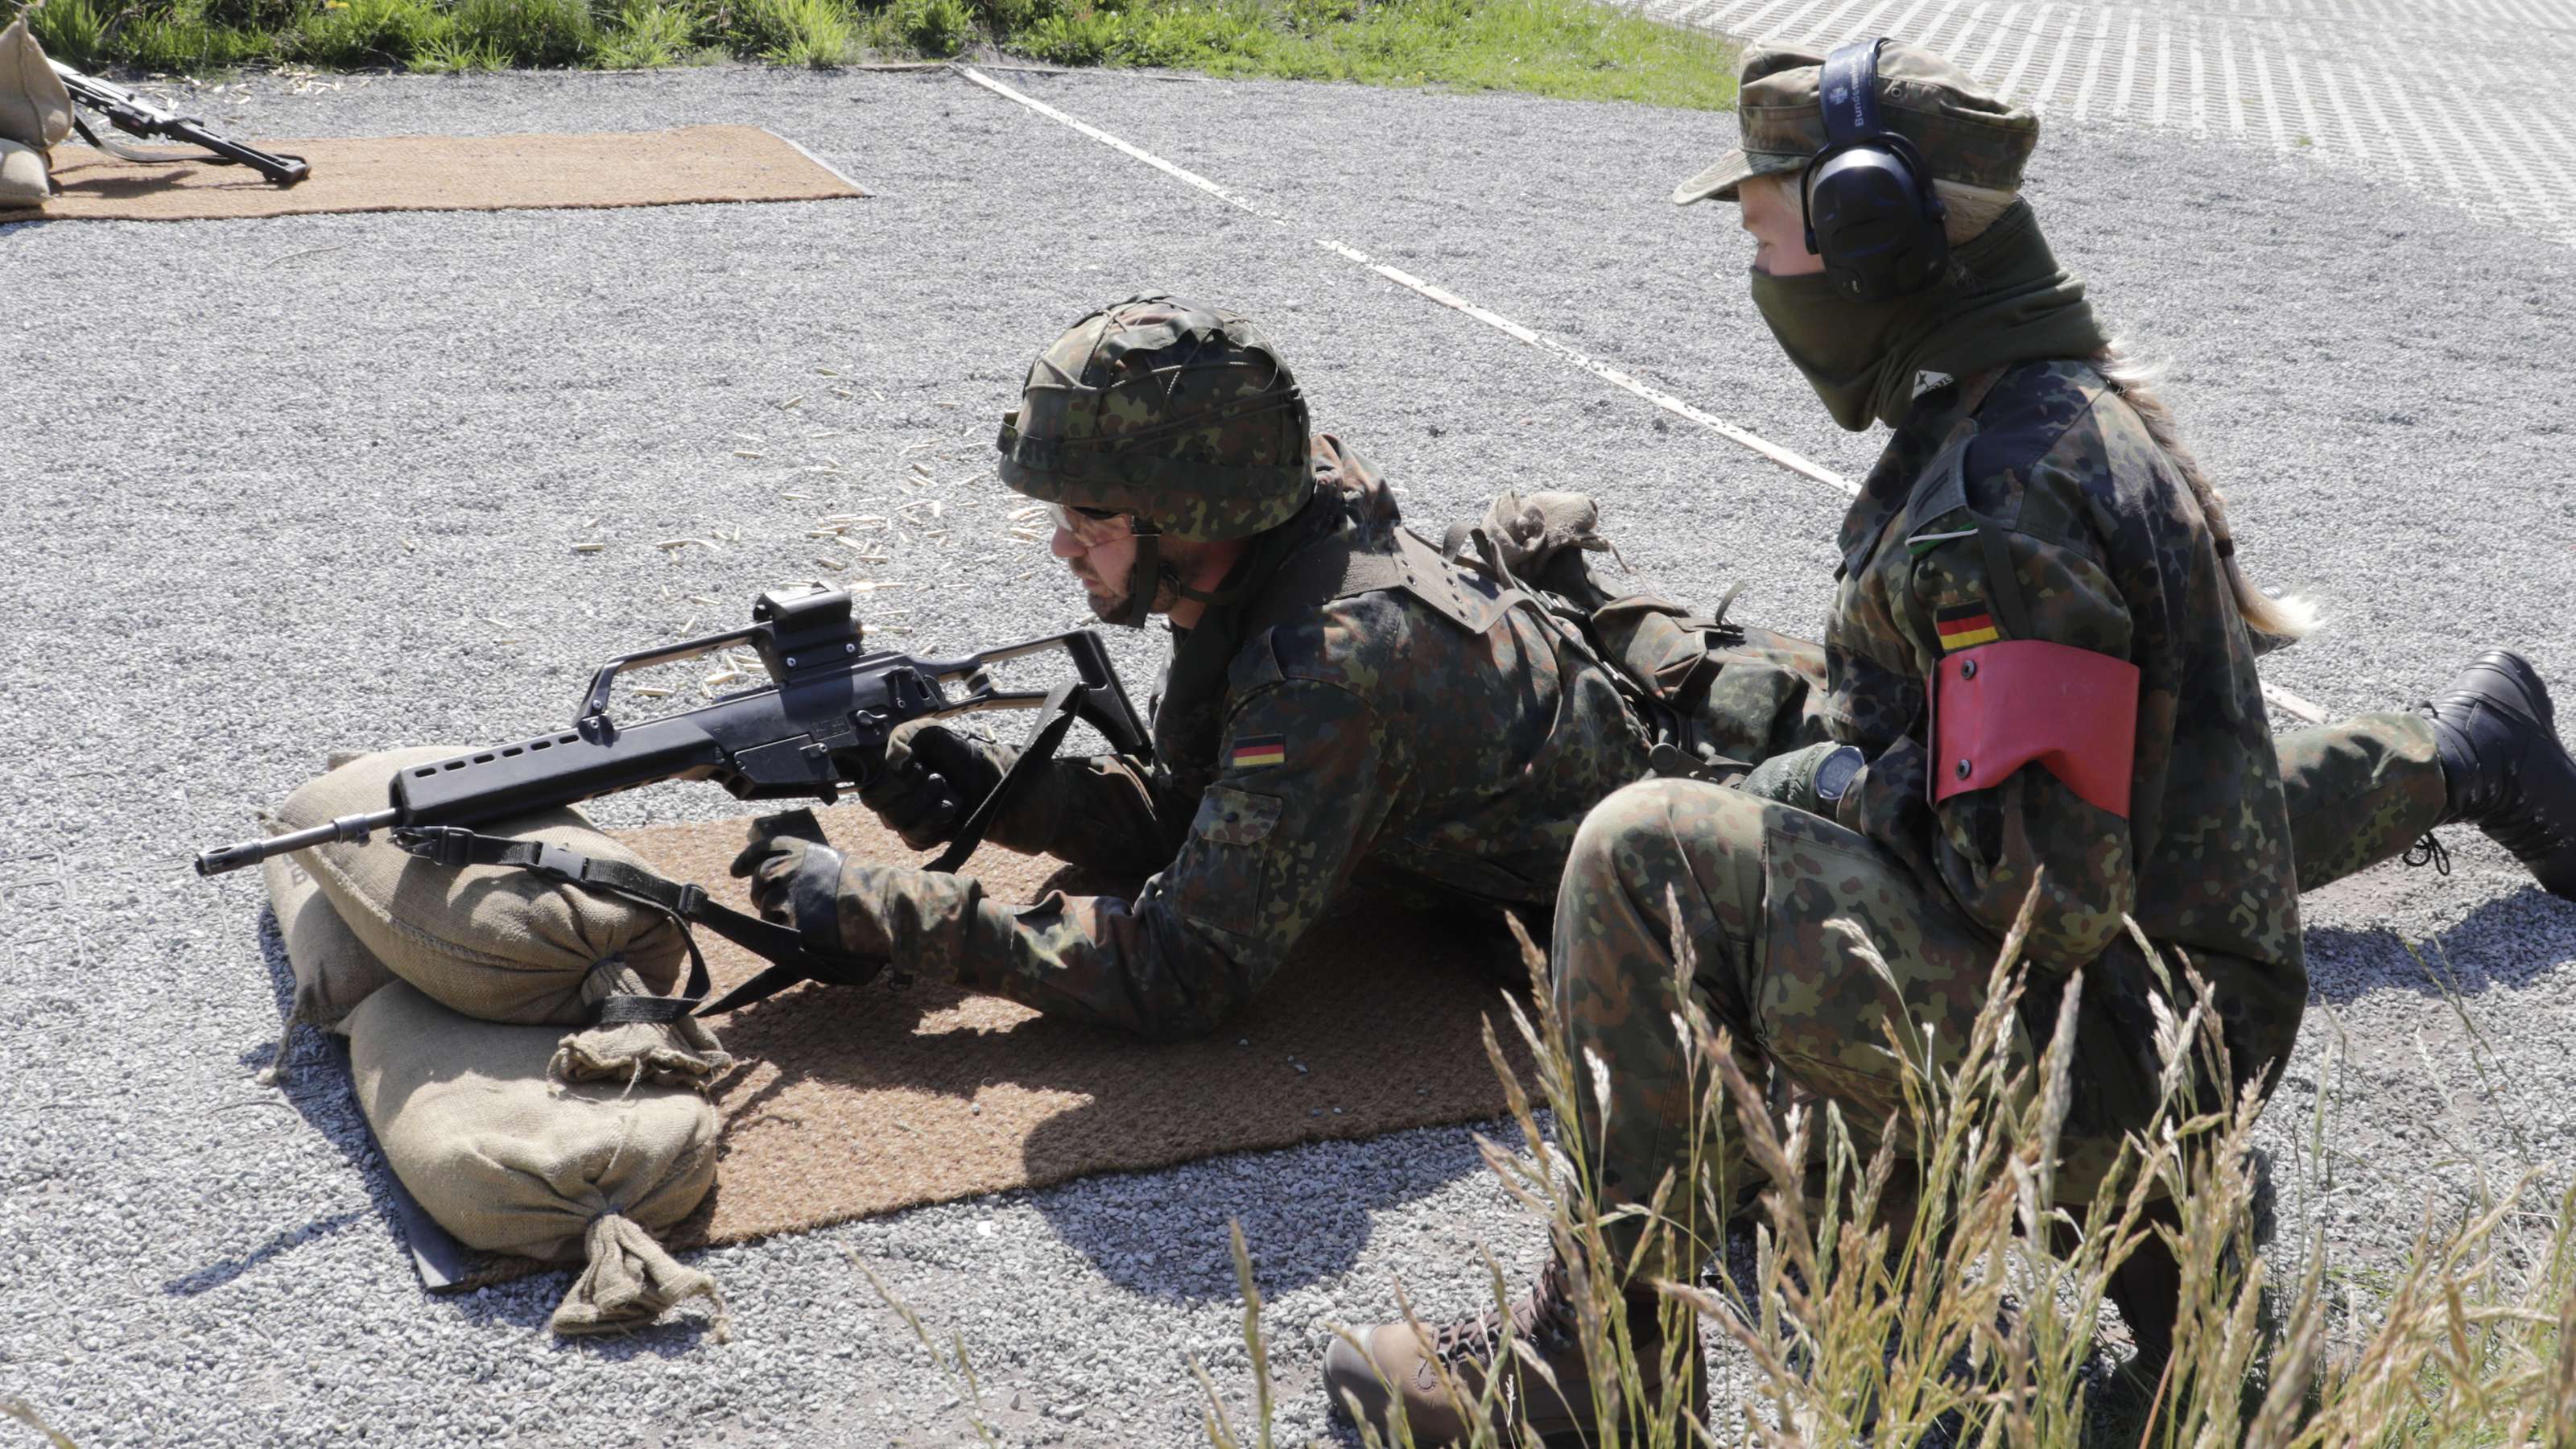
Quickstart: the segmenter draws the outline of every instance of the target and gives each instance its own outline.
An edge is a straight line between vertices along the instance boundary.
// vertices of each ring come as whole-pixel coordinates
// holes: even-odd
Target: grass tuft
[[[1206,73],[1530,93],[1720,110],[1733,102],[1734,51],[1722,41],[1589,0],[48,0],[30,12],[37,40],[66,64],[192,74],[260,63],[449,72],[518,66],[641,69],[734,57],[790,66],[831,68],[876,56],[946,58],[994,49],[1054,64],[1165,67]],[[0,21],[22,8],[23,0],[0,0]]]

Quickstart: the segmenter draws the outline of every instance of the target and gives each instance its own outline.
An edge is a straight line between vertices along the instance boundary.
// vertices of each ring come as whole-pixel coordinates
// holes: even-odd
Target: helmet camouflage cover
[[[1085,317],[1037,358],[1026,378],[1021,406],[1006,415],[998,440],[1000,478],[1015,491],[1043,501],[1137,516],[1168,537],[1203,542],[1248,537],[1294,518],[1314,492],[1308,454],[1308,412],[1292,375],[1251,321],[1162,295],[1145,293]]]

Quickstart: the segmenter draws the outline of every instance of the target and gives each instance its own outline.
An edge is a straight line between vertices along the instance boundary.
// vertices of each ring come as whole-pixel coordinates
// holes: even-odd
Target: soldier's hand
[[[860,791],[860,799],[914,850],[928,850],[951,839],[967,814],[994,788],[1008,764],[1010,752],[1003,746],[969,738],[936,723],[922,719],[898,727],[888,739],[884,769]]]
[[[808,852],[829,847],[816,846],[813,842],[788,836],[768,836],[753,840],[733,861],[729,872],[736,878],[748,877],[752,902],[757,913],[765,919],[781,924],[796,924],[792,901],[792,883],[805,864]]]

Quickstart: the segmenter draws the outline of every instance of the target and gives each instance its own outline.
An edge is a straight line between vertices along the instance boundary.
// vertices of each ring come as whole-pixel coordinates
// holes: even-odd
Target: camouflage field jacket
[[[1438,899],[1519,910],[1541,933],[1577,826],[1594,803],[1647,773],[1649,742],[1610,672],[1528,603],[1505,608],[1475,633],[1404,589],[1379,589],[1278,609],[1259,599],[1239,607],[1280,621],[1247,636],[1222,668],[1208,731],[1170,729],[1170,686],[1158,711],[1156,768],[1115,756],[1057,761],[1042,818],[1005,816],[990,834],[995,842],[1110,871],[1153,874],[1133,899],[1055,895],[1028,907],[987,900],[973,878],[896,871],[869,888],[887,899],[857,903],[893,925],[911,966],[1050,1011],[1161,1037],[1204,1033],[1263,987],[1354,874],[1429,888]],[[1325,531],[1374,530],[1381,541],[1397,526],[1392,500],[1362,462],[1328,435],[1315,438],[1317,480],[1349,500]],[[1491,601],[1492,584],[1464,579]]]
[[[2124,940],[2124,913],[2160,946],[2179,947],[2211,978],[2243,1052],[2265,1059],[2287,1047],[2306,997],[2290,831],[2251,639],[2238,613],[2212,532],[2191,489],[2130,407],[2090,366],[2072,361],[2025,363],[2004,372],[1978,407],[1962,466],[1933,465],[1960,428],[1954,392],[1929,395],[1894,437],[1843,524],[1838,594],[1827,636],[1830,729],[1870,759],[1839,808],[1842,821],[1886,846],[2000,941],[2036,882],[2041,886],[2027,959],[2059,973],[2112,954],[2136,955]],[[2085,801],[2044,767],[2027,764],[1994,787],[1930,803],[1926,684],[1946,652],[2014,634],[2013,612],[2028,636],[2127,659],[2141,670],[2130,815],[2124,820]]]

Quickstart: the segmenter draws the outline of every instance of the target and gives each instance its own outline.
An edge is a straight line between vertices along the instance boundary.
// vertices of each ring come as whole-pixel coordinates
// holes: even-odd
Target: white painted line
[[[2322,725],[2328,722],[2328,715],[2321,707],[2290,691],[2266,681],[2260,685],[2263,696],[2276,707],[2293,716],[2315,725]]]
[[[1911,4],[1881,32],[1903,38],[1912,38],[1915,34],[1913,24],[1915,17],[1931,0],[1912,0]]]
[[[2400,142],[2397,131],[2380,102],[2377,86],[2356,66],[2351,74],[2352,88],[2366,106],[2381,134],[2383,143],[2376,152],[2394,160],[2405,177],[2410,187],[2420,186],[2420,179],[2406,147]],[[2374,153],[2369,148],[2356,148],[2356,158],[2366,158]]]
[[[1806,32],[1807,41],[1819,49],[1830,50],[1840,42],[1840,36],[1837,29],[1846,15],[1863,0],[1842,0],[1811,23]]]
[[[2208,113],[2205,52],[2202,44],[2203,34],[2202,17],[2195,13],[2185,16],[2186,52],[2189,68],[2191,114],[2189,128],[2195,137],[2205,137],[2208,133]]]
[[[1475,304],[1432,283],[1376,261],[1356,249],[1329,237],[1309,236],[1311,242],[1423,296],[1490,325],[1527,345],[1556,355],[1585,372],[1712,431],[1792,471],[1856,495],[1858,485],[1792,451],[1682,401],[1560,341]],[[1296,222],[1258,202],[1073,117],[989,76],[962,62],[951,68],[970,81],[1246,212],[1294,230]]]
[[[2000,92],[2007,96],[2023,93],[2035,104],[2045,101],[2044,92],[2023,92],[2020,85],[2041,45],[2048,36],[2048,25],[2053,9],[2053,5],[2042,3],[2031,19],[2026,39],[2017,57],[2000,84]]]
[[[2224,101],[2231,130],[2241,137],[2247,129],[2243,92],[2236,66],[2233,27],[2222,24],[2218,29],[2216,39],[2219,55]]]
[[[1972,76],[1983,78],[1993,75],[2003,48],[2019,33],[2014,25],[2025,6],[2025,0],[2014,0],[1996,20],[1994,34],[1980,57],[1973,63],[1967,61],[1963,47],[1954,56],[1961,68]]]
[[[2484,152],[2475,146],[2462,130],[2451,107],[2420,97],[2411,103],[2420,129],[2424,124],[2424,116],[2428,112],[2439,118],[2450,133],[2453,144],[2446,147],[2434,141],[2427,131],[2428,148],[2436,155],[2458,156],[2463,151],[2484,182],[2489,197],[2515,219],[2520,220],[2521,208],[2508,197]],[[2403,92],[2392,91],[2393,95],[2403,96]]]
[[[2074,103],[2075,118],[2080,122],[2087,117],[2100,78],[2112,24],[2112,17],[2108,11],[2098,12],[2093,45],[2078,85]]]
[[[2259,36],[2248,36],[2248,47],[2265,118],[2268,122],[2273,146],[2277,149],[2287,150],[2290,143],[2284,114],[2275,90],[2269,63],[2266,57],[2267,46]]]
[[[1849,39],[1870,39],[1892,34],[1892,28],[1884,23],[1885,13],[1899,0],[1879,0],[1849,29]]]
[[[2356,160],[2366,159],[2370,154],[2352,110],[2345,99],[2334,65],[2321,61],[2316,65],[2319,80],[2326,93],[2330,108],[2337,118],[2345,139],[2340,149],[2343,154]],[[2317,139],[2321,149],[2329,145],[2326,136],[2320,134]]]
[[[1938,10],[1925,21],[1924,29],[1914,37],[1915,43],[1936,51],[1942,50],[1938,37],[1960,11],[1963,0],[1938,0]]]
[[[1554,354],[1583,371],[1757,453],[1784,468],[1856,497],[1859,484],[1790,450],[1721,419],[1558,340],[1465,299],[1429,281],[1378,262],[1357,249],[1328,237],[1310,236],[1311,242],[1433,301],[1476,319],[1535,349]],[[1283,227],[1298,229],[1293,219],[1042,102],[961,62],[949,68],[973,83],[1166,174],[1225,203]],[[2265,696],[2283,709],[2316,723],[2325,718],[2315,706],[2266,684]]]
[[[1778,22],[1774,15],[1792,0],[1773,0],[1748,14],[1730,28],[1730,33],[1738,33],[1743,39],[1757,43],[1765,43],[1777,38],[1775,33]]]
[[[2289,88],[2303,120],[2303,128],[2299,134],[2305,137],[2310,146],[2325,146],[2320,120],[2284,25],[2276,20],[2272,27],[2275,52],[2287,79]],[[2280,135],[2280,127],[2276,123],[2275,134]]]
[[[2113,115],[2125,118],[2130,114],[2139,58],[2142,52],[2141,39],[2142,13],[2132,9],[2124,54],[2117,101],[2113,109]]]
[[[2052,59],[2048,70],[2038,85],[2036,93],[2041,104],[2054,104],[2067,67],[2077,48],[2078,36],[2073,25],[2069,24],[2052,49]]]
[[[2161,127],[2167,124],[2170,112],[2172,63],[2174,52],[2169,18],[2159,16],[2157,43],[2153,51],[2154,73],[2151,105],[2148,118],[2150,124]]]
[[[2576,155],[2576,146],[2559,128],[2558,120],[2544,109],[2535,107],[2518,117],[2518,123],[2535,133],[2548,144],[2539,151],[2559,185],[2547,199],[2556,219],[2553,235],[2562,242],[2576,241],[2576,181],[2561,164],[2563,158]]]
[[[1270,212],[1248,197],[1232,193],[1212,181],[1169,162],[987,76],[970,65],[959,63],[950,68],[974,83],[1064,125],[1092,139],[1252,214],[1270,217]]]
[[[2515,194],[2544,214],[2552,209],[2547,204],[2553,193],[2562,200],[2572,195],[2567,176],[2557,165],[2563,148],[2534,146],[2529,143],[2536,134],[2536,107],[2515,117],[2515,126],[2526,134],[2517,138],[2518,144],[2510,144],[2498,133],[2488,106],[2473,106],[2464,108],[2486,140],[2487,148],[2504,160],[2522,182]],[[2557,186],[2542,179],[2537,168],[2546,166]]]
[[[776,131],[763,128],[766,133],[790,146],[811,163],[859,193],[864,197],[872,197],[873,193],[836,167],[827,162],[799,142]]]
[[[1932,48],[1949,57],[1956,58],[1964,55],[1968,41],[1991,7],[1991,0],[1978,0],[1974,7],[1963,19],[1959,30],[1947,41]]]

